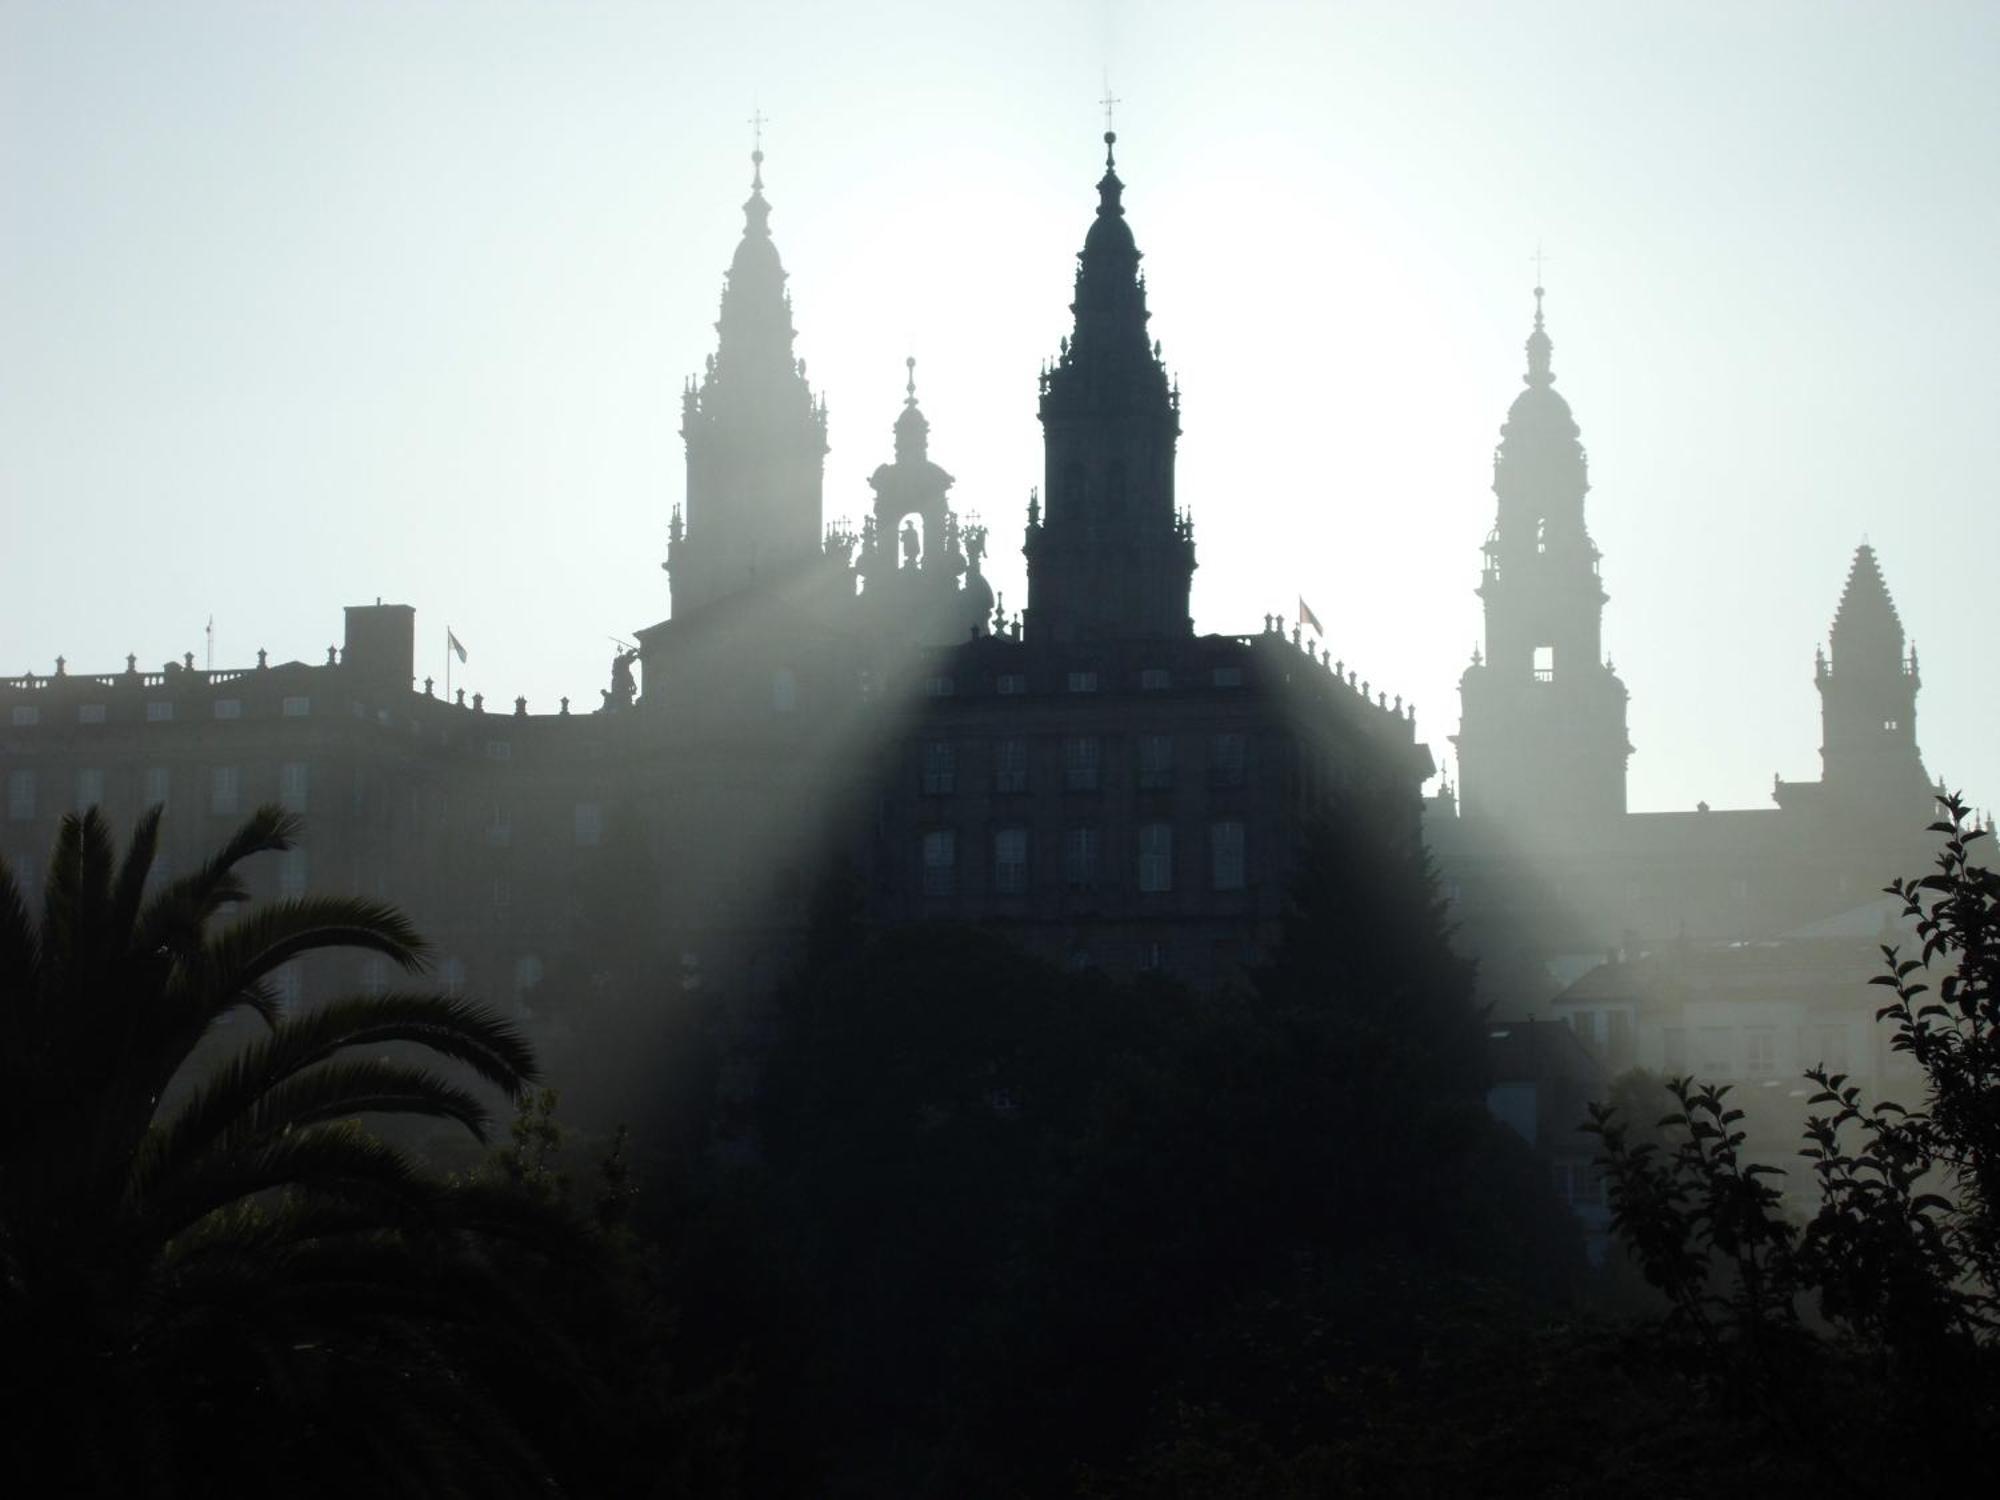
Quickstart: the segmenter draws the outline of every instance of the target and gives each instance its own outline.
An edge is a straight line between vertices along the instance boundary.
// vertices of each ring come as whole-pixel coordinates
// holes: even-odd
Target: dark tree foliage
[[[1933,828],[1944,840],[1935,874],[1892,884],[1922,942],[1916,957],[1885,945],[1882,984],[1893,996],[1877,1013],[1892,1030],[1891,1047],[1916,1062],[1924,1087],[1919,1109],[1866,1100],[1846,1076],[1815,1068],[1805,1075],[1817,1085],[1803,1149],[1819,1204],[1802,1225],[1784,1213],[1775,1167],[1743,1160],[1741,1118],[1724,1088],[1675,1078],[1663,1139],[1641,1139],[1613,1107],[1595,1107],[1591,1127],[1601,1135],[1617,1233],[1671,1306],[1662,1328],[1665,1352],[1677,1355],[1718,1395],[1757,1415],[1794,1452],[1826,1473],[1907,1481],[1945,1476],[1983,1452],[2000,1425],[2000,1222],[1995,1209],[2000,1170],[2000,875],[1977,859],[1983,837],[1954,796]]]
[[[1435,1338],[1406,1294],[1437,1281],[1475,1288],[1520,1321],[1561,1289],[1581,1262],[1575,1229],[1528,1150],[1485,1111],[1484,1028],[1411,821],[1358,802],[1312,833],[1276,960],[1241,992],[1199,996],[1164,980],[1127,984],[1049,967],[987,934],[951,926],[873,935],[825,904],[808,965],[786,995],[784,1035],[764,1074],[762,1173],[737,1184],[718,1281],[689,1300],[722,1312],[697,1347],[734,1328],[754,1387],[745,1485],[754,1494],[1023,1496],[1121,1484],[1197,1410],[1287,1455],[1319,1441],[1325,1386],[1376,1359],[1420,1361]]]
[[[558,1494],[553,1441],[593,1386],[575,1343],[538,1308],[513,1266],[588,1265],[588,1244],[571,1218],[501,1181],[447,1179],[355,1121],[361,1115],[444,1122],[480,1137],[488,1118],[479,1087],[513,1095],[536,1076],[534,1059],[520,1035],[479,1006],[419,989],[335,1000],[301,1011],[282,1006],[274,982],[283,965],[328,949],[363,949],[416,973],[424,947],[398,911],[371,901],[314,897],[250,905],[241,865],[291,844],[297,821],[265,807],[190,875],[153,880],[159,810],[141,819],[122,858],[95,810],[62,823],[37,916],[11,872],[0,865],[0,1389],[7,1470],[57,1494]]]

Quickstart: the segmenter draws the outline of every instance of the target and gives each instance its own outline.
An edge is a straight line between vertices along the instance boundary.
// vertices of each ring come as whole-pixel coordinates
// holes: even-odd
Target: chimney
[[[414,676],[414,607],[406,605],[383,605],[378,601],[375,605],[350,606],[345,609],[345,643],[341,661],[349,679],[356,687],[386,696],[412,692]]]

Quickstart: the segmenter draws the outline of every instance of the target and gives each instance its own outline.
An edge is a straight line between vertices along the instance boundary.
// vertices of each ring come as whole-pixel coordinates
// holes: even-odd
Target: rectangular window
[[[1139,830],[1138,888],[1142,892],[1154,893],[1171,891],[1173,883],[1173,832],[1171,824],[1156,822],[1142,825]]]
[[[1064,788],[1073,791],[1096,791],[1100,784],[1100,742],[1095,736],[1072,736],[1064,739]]]
[[[1688,1071],[1687,1035],[1684,1028],[1663,1028],[1663,1071],[1670,1077],[1684,1077]]]
[[[213,717],[218,720],[235,720],[242,718],[242,704],[240,699],[232,698],[216,699],[213,704]]]
[[[311,711],[310,698],[306,696],[288,696],[282,699],[281,714],[285,717],[308,717]]]
[[[1542,645],[1534,648],[1533,659],[1533,669],[1535,680],[1543,682],[1552,681],[1554,676],[1553,649],[1552,645]]]
[[[279,867],[279,895],[286,899],[300,899],[306,894],[308,875],[307,851],[301,847],[295,846],[283,852]]]
[[[1138,740],[1138,786],[1142,789],[1156,790],[1169,788],[1173,782],[1174,742],[1170,735],[1141,735]]]
[[[999,695],[1008,696],[1023,695],[1026,691],[1026,675],[1021,673],[1004,673],[996,679],[996,690]]]
[[[211,813],[217,815],[233,815],[238,812],[240,797],[240,773],[237,767],[220,766],[212,769],[211,798]]]
[[[77,771],[76,796],[76,807],[79,812],[102,804],[104,800],[104,774],[101,769],[85,768]]]
[[[1098,691],[1098,674],[1094,671],[1072,671],[1067,674],[1067,690],[1072,693],[1094,693]]]
[[[923,691],[925,696],[936,698],[955,696],[955,679],[949,675],[937,674],[929,677],[925,680]]]
[[[1242,890],[1246,885],[1245,826],[1241,820],[1220,820],[1210,825],[1211,878],[1212,888],[1219,891]]]
[[[39,724],[40,710],[38,705],[15,705],[11,711],[11,724],[16,727],[26,727]]]
[[[172,702],[159,701],[147,702],[146,709],[146,718],[148,722],[164,722],[173,720],[173,706]]]
[[[601,804],[594,802],[580,802],[575,805],[573,816],[573,830],[575,844],[580,847],[597,847],[601,841],[602,829]]]
[[[1211,677],[1212,685],[1219,688],[1236,688],[1242,686],[1243,680],[1242,668],[1236,666],[1218,666],[1212,669]]]
[[[1223,732],[1211,736],[1209,763],[1209,778],[1211,786],[1226,787],[1240,786],[1245,782],[1246,752],[1245,736],[1240,732]]]
[[[1092,825],[1067,828],[1064,839],[1064,876],[1066,885],[1078,889],[1095,887],[1099,876],[1101,841],[1100,830]]]
[[[484,743],[483,750],[487,759],[498,762],[509,762],[511,758],[511,743],[507,741],[489,740]]]
[[[1847,1026],[1833,1026],[1823,1025],[1818,1030],[1816,1063],[1822,1066],[1830,1073],[1845,1073],[1851,1071],[1849,1033]]]
[[[1613,1070],[1622,1072],[1632,1066],[1633,1038],[1632,1014],[1624,1010],[1607,1011],[1608,1033],[1606,1044],[1607,1062]]]
[[[1707,1080],[1736,1076],[1732,1030],[1726,1027],[1703,1027],[1698,1030],[1697,1038],[1699,1047],[1697,1072]]]
[[[166,767],[153,767],[145,770],[143,798],[146,807],[165,806],[169,800],[170,772]]]
[[[78,707],[78,722],[82,724],[101,724],[106,722],[106,704],[83,704]]]
[[[1768,1079],[1778,1076],[1776,1030],[1768,1027],[1752,1027],[1745,1030],[1745,1076],[1754,1079]]]
[[[26,768],[13,770],[8,776],[8,817],[14,821],[32,821],[35,815],[36,793],[36,772]]]
[[[507,847],[511,845],[511,810],[505,803],[495,803],[486,830],[486,842],[489,847]]]
[[[955,830],[928,830],[922,837],[922,892],[927,897],[945,897],[954,894],[956,882],[956,845]]]
[[[523,996],[534,990],[541,982],[543,975],[542,962],[537,955],[530,954],[517,957],[514,967],[514,989],[517,996]]]
[[[1028,789],[1028,757],[1027,740],[1020,738],[1009,738],[995,741],[993,745],[993,788],[996,793],[1022,793]]]
[[[1171,685],[1171,674],[1166,668],[1148,668],[1142,670],[1140,680],[1141,691],[1158,691],[1168,689]]]
[[[952,742],[941,740],[925,741],[922,753],[921,788],[925,795],[949,795],[955,791],[955,752]]]
[[[281,764],[279,782],[279,801],[284,808],[290,811],[304,813],[308,807],[310,773],[308,764],[303,762],[290,762]]]
[[[1026,892],[1027,884],[1027,834],[1025,829],[1002,829],[994,834],[994,889],[997,894],[1016,895]]]

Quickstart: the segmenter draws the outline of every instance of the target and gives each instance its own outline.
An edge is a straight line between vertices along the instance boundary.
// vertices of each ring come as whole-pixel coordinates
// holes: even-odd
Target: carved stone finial
[[[525,696],[516,696],[514,713],[518,717],[527,715],[527,701]]]
[[[561,716],[569,716],[570,712],[570,701],[569,697],[565,696],[560,699],[560,709],[559,711]]]
[[[427,676],[424,680],[424,695],[429,698],[434,696],[434,678]]]
[[[268,651],[264,648],[259,648],[257,655],[257,668],[260,670],[268,670]]]
[[[483,714],[483,694],[479,693],[475,693],[472,702],[472,708],[475,713]]]

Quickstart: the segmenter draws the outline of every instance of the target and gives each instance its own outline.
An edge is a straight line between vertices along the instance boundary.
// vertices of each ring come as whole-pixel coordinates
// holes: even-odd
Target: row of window
[[[1068,791],[1096,791],[1102,786],[1103,750],[1101,738],[1094,736],[1066,736],[1062,741],[1062,786]],[[1145,734],[1135,737],[1136,785],[1143,790],[1166,790],[1174,785],[1176,741],[1171,735]],[[992,791],[1003,795],[1029,791],[1029,741],[1021,736],[992,741],[990,755]],[[950,795],[958,790],[959,748],[955,741],[927,740],[922,747],[920,787],[925,795]],[[1239,732],[1224,732],[1209,736],[1207,774],[1211,786],[1238,786],[1244,783],[1247,759],[1245,736]]]
[[[1843,1024],[1825,1024],[1812,1028],[1799,1028],[1797,1043],[1800,1055],[1796,1063],[1780,1057],[1780,1030],[1775,1026],[1663,1028],[1663,1069],[1670,1077],[1693,1073],[1698,1077],[1767,1079],[1795,1076],[1806,1067],[1823,1064],[1832,1072],[1852,1071],[1851,1028]]]
[[[601,843],[603,832],[602,804],[594,802],[580,802],[573,805],[572,831],[574,844],[579,847],[596,847]],[[494,805],[486,831],[486,842],[491,847],[509,847],[512,842],[512,810],[506,803]]]
[[[12,821],[32,821],[37,815],[41,784],[35,768],[16,768],[7,775],[7,817]],[[218,815],[236,815],[243,811],[241,768],[232,766],[210,767],[208,792],[209,812]],[[290,811],[304,812],[307,808],[311,772],[306,762],[282,763],[279,773],[279,803]],[[78,811],[105,803],[105,772],[96,768],[80,768],[75,774],[72,807]],[[173,780],[169,767],[151,767],[142,773],[141,801],[144,806],[168,804]]]
[[[32,727],[42,722],[42,707],[35,704],[17,704],[11,708],[11,722],[14,727]],[[176,702],[169,700],[151,700],[144,705],[146,722],[170,722],[176,718]],[[211,701],[212,715],[215,720],[235,720],[243,717],[243,702],[237,698],[219,698]],[[107,720],[107,705],[100,703],[82,703],[76,707],[76,722],[83,724],[104,724]],[[311,699],[305,696],[287,696],[281,700],[281,714],[285,717],[305,717],[311,714]]]
[[[225,766],[209,768],[208,811],[215,816],[235,816],[246,810],[241,767]],[[14,822],[34,821],[40,809],[41,779],[34,768],[17,768],[7,777],[7,817]],[[279,767],[278,802],[289,811],[302,813],[308,810],[312,776],[308,762],[286,762]],[[596,847],[602,842],[604,823],[601,803],[580,801],[572,807],[572,836],[577,847]],[[106,798],[105,772],[97,768],[84,768],[76,771],[73,800],[65,811],[104,805]],[[169,768],[153,767],[141,773],[141,805],[169,805],[174,779]],[[486,841],[492,847],[507,847],[512,841],[512,810],[504,803],[495,805],[486,830]]]
[[[1065,691],[1074,694],[1092,694],[1100,691],[1101,679],[1097,670],[1071,670],[1065,674]],[[1001,696],[1020,696],[1029,691],[1026,673],[999,673],[994,679],[994,691]],[[1163,691],[1172,688],[1172,674],[1167,668],[1145,668],[1139,674],[1140,691]],[[1217,688],[1235,688],[1243,685],[1243,669],[1235,664],[1210,668],[1209,683]],[[949,674],[937,674],[925,679],[924,692],[929,697],[948,697],[957,695],[958,680]]]
[[[1174,826],[1164,822],[1142,823],[1137,831],[1135,886],[1141,893],[1162,893],[1174,890],[1176,874]],[[1241,820],[1223,819],[1208,824],[1209,888],[1218,891],[1242,890],[1246,885],[1245,825]],[[990,891],[998,895],[1018,895],[1027,892],[1030,880],[1030,832],[1023,828],[1003,828],[991,835]],[[957,829],[929,829],[921,835],[922,892],[928,897],[950,897],[959,890],[960,841]],[[1062,830],[1061,861],[1063,883],[1071,889],[1092,889],[1102,884],[1102,830],[1085,824]]]

